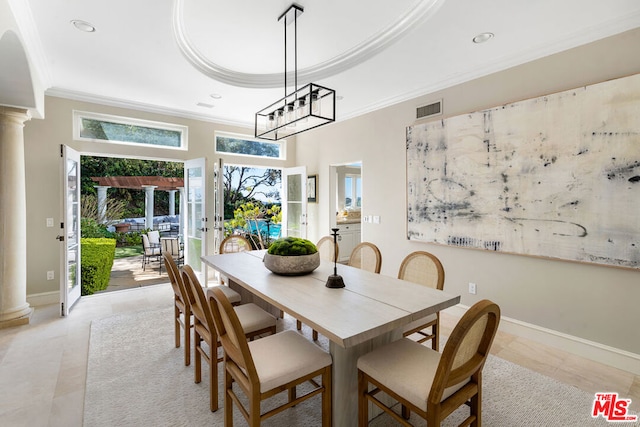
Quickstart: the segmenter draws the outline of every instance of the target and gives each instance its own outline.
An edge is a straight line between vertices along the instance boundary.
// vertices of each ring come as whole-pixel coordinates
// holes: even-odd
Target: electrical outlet
[[[468,287],[468,292],[475,295],[477,290],[476,285],[475,283],[469,282]]]
[[[47,271],[47,280],[54,280],[54,271]]]

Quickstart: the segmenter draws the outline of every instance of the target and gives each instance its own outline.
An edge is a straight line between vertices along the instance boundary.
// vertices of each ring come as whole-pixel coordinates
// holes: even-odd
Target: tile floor
[[[100,294],[82,298],[67,318],[59,318],[57,305],[35,307],[30,324],[0,330],[0,426],[82,426],[82,421],[90,325],[92,320],[118,313],[138,311],[172,306],[172,291],[170,285],[163,284]],[[632,398],[632,410],[640,411],[640,376],[616,369],[508,334],[499,332],[492,349],[494,354],[505,359],[577,387],[591,393],[598,391],[614,391],[626,398]],[[443,312],[442,319],[442,335],[448,334],[457,319]]]

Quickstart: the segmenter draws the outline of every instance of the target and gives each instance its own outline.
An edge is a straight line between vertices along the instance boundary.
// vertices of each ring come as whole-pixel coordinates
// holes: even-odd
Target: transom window
[[[216,133],[215,138],[215,150],[219,153],[225,153],[237,155],[266,158],[285,159],[285,144],[284,140],[274,142],[256,139],[243,135]]]
[[[74,111],[74,139],[81,140],[89,140],[95,142],[103,142],[151,146],[159,148],[178,149],[186,150],[188,129],[186,126],[115,116],[93,113]]]

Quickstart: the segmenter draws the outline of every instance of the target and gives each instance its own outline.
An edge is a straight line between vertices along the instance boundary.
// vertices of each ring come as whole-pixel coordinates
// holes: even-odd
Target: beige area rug
[[[111,316],[92,323],[84,411],[84,426],[223,426],[223,395],[219,395],[220,409],[213,413],[209,410],[207,368],[203,365],[203,381],[199,384],[193,383],[193,360],[191,368],[183,365],[183,348],[175,349],[173,341],[172,309]],[[593,419],[590,415],[594,396],[580,390],[491,355],[484,370],[483,424],[490,427],[543,426],[574,427],[612,425],[601,418]],[[320,426],[320,398],[315,397],[266,421],[265,426]],[[397,425],[388,416],[384,415],[372,421],[370,426],[383,427]],[[447,419],[443,426],[457,425],[466,408],[462,408]],[[278,329],[295,328],[295,321],[289,317],[279,321]],[[240,413],[235,409],[234,426],[246,425]],[[412,425],[424,426],[425,422],[412,416]],[[327,349],[328,341],[322,336],[318,344]],[[620,426],[640,426],[640,423],[614,423]],[[272,399],[283,401],[287,398],[284,394]],[[303,331],[310,338],[310,329],[304,326]],[[222,375],[222,363],[218,371]]]

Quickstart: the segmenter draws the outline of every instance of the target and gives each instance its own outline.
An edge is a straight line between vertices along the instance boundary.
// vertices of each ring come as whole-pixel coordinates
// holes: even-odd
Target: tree
[[[277,169],[261,169],[249,167],[225,166],[224,171],[224,185],[225,219],[233,218],[235,210],[245,203],[251,201],[255,201],[256,197],[260,195],[267,199],[274,199],[280,202],[280,194],[279,190],[281,179],[281,170]]]
[[[184,177],[183,163],[178,162],[156,161],[107,157],[81,156],[81,194],[86,195],[96,194],[95,183],[90,177],[127,176],[147,176]],[[124,217],[139,217],[145,215],[145,194],[143,190],[115,188],[109,190],[109,197],[126,203]],[[168,215],[168,205],[169,196],[167,192],[157,191],[154,198],[154,210],[161,215]]]

